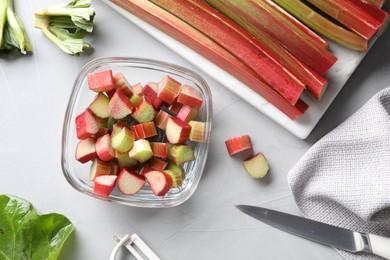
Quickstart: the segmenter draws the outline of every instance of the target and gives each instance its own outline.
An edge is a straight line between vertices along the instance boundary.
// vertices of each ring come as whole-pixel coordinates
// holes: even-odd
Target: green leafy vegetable
[[[83,40],[87,32],[90,33],[93,31],[93,20],[95,15],[95,11],[91,6],[91,0],[75,0],[71,2],[44,8],[40,10],[35,10],[35,27],[41,29],[46,37],[58,46],[63,51],[71,55],[77,55],[82,52],[84,48],[88,48],[91,46]]]
[[[0,53],[7,53],[13,50],[17,50],[24,54],[32,51],[32,49],[26,32],[22,22],[16,14],[15,14],[13,6],[13,0],[1,0],[0,3]]]
[[[20,198],[8,195],[0,195],[0,259],[30,259],[35,260],[48,259],[52,260],[56,259],[59,255],[64,243],[74,229],[72,224],[65,216],[55,213],[43,215],[39,215],[29,202]]]

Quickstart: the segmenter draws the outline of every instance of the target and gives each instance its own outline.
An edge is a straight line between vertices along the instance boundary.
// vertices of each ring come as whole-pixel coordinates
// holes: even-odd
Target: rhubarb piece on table
[[[140,123],[143,123],[153,121],[154,118],[156,114],[156,112],[153,107],[149,102],[147,102],[145,98],[141,98],[140,102],[137,105],[133,113],[132,112],[132,117]]]
[[[290,68],[284,65],[276,55],[241,27],[213,8],[202,1],[190,0],[180,0],[176,1],[164,0],[151,0],[155,3],[188,23],[212,39],[234,55],[259,75],[282,96],[295,105],[305,88],[305,84],[292,72]]]
[[[158,94],[158,84],[154,82],[149,82],[143,87],[142,91],[143,95],[147,101],[151,104],[152,104],[155,109],[159,109],[159,107],[163,104],[163,100],[162,100],[157,96]]]
[[[90,72],[87,76],[88,84],[89,89],[96,92],[106,92],[111,90],[115,88],[115,85],[112,73],[112,70],[107,70],[103,71],[91,73]]]
[[[110,134],[107,134],[96,140],[95,146],[96,152],[99,158],[104,161],[110,161],[115,158],[115,151],[113,147],[112,148],[112,143]]]
[[[129,157],[135,159],[140,162],[142,163],[147,161],[148,160],[153,156],[153,152],[152,151],[148,140],[144,139],[140,139],[135,141],[133,147],[129,152]]]
[[[195,121],[193,120],[189,122],[189,124],[191,127],[191,129],[189,137],[190,140],[196,142],[204,142],[204,136],[205,132],[206,124],[205,122]]]
[[[176,117],[170,117],[167,122],[166,129],[166,135],[169,142],[173,144],[177,144],[186,142],[189,138],[190,133],[191,129],[191,125],[187,123]]]
[[[176,165],[180,166],[187,162],[195,160],[195,157],[193,149],[188,145],[182,144],[176,144],[171,146],[168,150],[168,159],[172,161]]]
[[[262,178],[268,173],[269,169],[269,165],[264,155],[260,152],[253,156],[254,157],[249,158],[243,162],[243,165],[246,171],[252,178],[256,178],[257,179]]]
[[[88,138],[84,140],[80,140],[76,147],[76,160],[77,160],[82,163],[85,163],[94,159],[97,158],[97,155],[95,147],[95,139],[93,138]]]
[[[154,156],[162,158],[167,158],[168,147],[168,143],[158,142],[150,142],[151,150],[152,148],[153,156]]]
[[[166,173],[158,171],[150,171],[144,174],[144,175],[151,188],[153,192],[156,196],[163,196],[171,189],[172,185],[172,180],[171,176]]]
[[[129,157],[129,153],[127,152],[123,152],[115,151],[115,157],[118,162],[119,166],[123,168],[123,167],[132,168],[137,165],[138,161],[136,159],[132,158]]]
[[[139,124],[133,125],[129,128],[134,132],[135,136],[135,139],[144,139],[158,135],[157,134],[157,130],[154,122],[152,120],[151,122],[147,122]]]
[[[91,165],[90,172],[90,178],[93,182],[97,176],[110,175],[111,171],[111,163],[106,161],[103,161],[97,158],[96,158]]]
[[[253,147],[249,135],[241,135],[243,136],[239,136],[232,138],[231,138],[225,141],[225,144],[227,148],[229,155],[232,156],[236,154],[241,153],[245,151],[252,151]]]
[[[121,131],[114,133],[116,134],[111,135],[112,145],[113,148],[118,151],[123,152],[128,152],[133,146],[135,138],[135,135],[133,131],[126,127],[123,127]]]
[[[159,82],[158,87],[158,97],[165,102],[169,104],[172,104],[173,102],[179,94],[182,86],[181,83],[169,76],[166,76]]]
[[[100,128],[97,117],[96,116],[90,109],[86,109],[86,110],[77,116],[75,120],[77,138],[80,139],[86,139],[90,137],[98,132]]]
[[[120,172],[117,181],[117,185],[120,192],[126,195],[133,195],[140,191],[144,185],[145,183],[145,177],[133,171],[131,171],[125,168],[123,168]]]
[[[127,117],[129,115],[133,113],[134,107],[129,98],[130,97],[127,97],[122,89],[118,88],[115,92],[111,99],[110,98],[109,107],[110,115],[115,119],[123,119]]]
[[[199,108],[202,106],[203,100],[202,96],[192,87],[187,85],[183,85],[181,91],[178,96],[177,101],[179,103],[190,106],[195,108]]]
[[[188,105],[183,105],[179,111],[176,117],[180,119],[185,122],[188,122],[196,118],[198,114],[199,110],[198,108],[192,107]]]
[[[109,99],[106,95],[102,93],[98,93],[91,104],[89,105],[89,109],[97,116],[100,118],[108,118],[110,114],[109,105],[110,100]]]
[[[140,0],[111,0],[116,4],[138,17],[149,23],[165,33],[179,41],[185,45],[190,47],[195,51],[201,55],[208,58],[212,62],[232,75],[245,84],[255,92],[263,97],[293,120],[301,116],[307,109],[308,105],[300,99],[294,106],[280,95],[260,78],[256,73],[221,46],[188,24],[156,5],[148,1]]]
[[[108,197],[112,192],[115,187],[117,178],[117,176],[113,175],[103,175],[105,176],[100,176],[95,178],[93,190],[94,193],[100,195],[104,197]]]

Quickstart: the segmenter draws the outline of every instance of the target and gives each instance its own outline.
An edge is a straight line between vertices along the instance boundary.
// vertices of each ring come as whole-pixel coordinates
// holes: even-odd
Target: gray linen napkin
[[[297,205],[306,217],[330,224],[363,232],[368,232],[384,236],[390,237],[390,87],[374,95],[365,105],[344,122],[325,136],[310,148],[288,174],[288,181]],[[366,260],[383,259],[372,254],[362,253],[354,254],[339,250],[340,254],[347,260]]]

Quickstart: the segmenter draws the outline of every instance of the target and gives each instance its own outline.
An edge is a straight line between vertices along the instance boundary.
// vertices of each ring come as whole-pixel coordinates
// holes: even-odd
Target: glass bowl
[[[212,109],[212,100],[210,90],[206,82],[201,76],[194,72],[183,67],[161,61],[137,58],[121,57],[108,57],[93,60],[84,66],[76,78],[66,111],[63,128],[62,139],[62,168],[64,176],[71,186],[82,193],[99,199],[111,201],[130,206],[153,208],[163,208],[176,206],[186,201],[195,191],[199,183],[206,162],[211,131]],[[135,84],[139,82],[143,85],[149,82],[158,82],[164,77],[168,75],[183,84],[189,85],[195,88],[203,98],[203,103],[196,120],[206,122],[206,130],[204,134],[204,142],[200,143],[190,142],[189,144],[194,148],[194,152],[196,159],[183,165],[186,172],[186,176],[180,188],[171,188],[169,192],[164,196],[155,196],[147,184],[143,187],[141,191],[134,195],[124,195],[116,187],[108,198],[93,193],[93,183],[89,177],[90,168],[91,162],[84,164],[78,162],[75,158],[75,153],[78,140],[76,136],[75,117],[84,111],[92,101],[96,93],[88,89],[87,80],[87,74],[108,69],[112,69],[113,73],[120,72],[127,78],[130,84]]]

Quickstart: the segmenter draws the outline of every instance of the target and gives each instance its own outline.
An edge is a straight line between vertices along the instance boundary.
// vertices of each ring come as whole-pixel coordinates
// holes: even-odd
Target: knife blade
[[[351,252],[368,252],[390,259],[390,238],[367,233],[363,233],[335,226],[301,217],[282,212],[264,208],[246,205],[236,205],[237,208],[248,215],[264,223],[289,233],[326,245]]]

